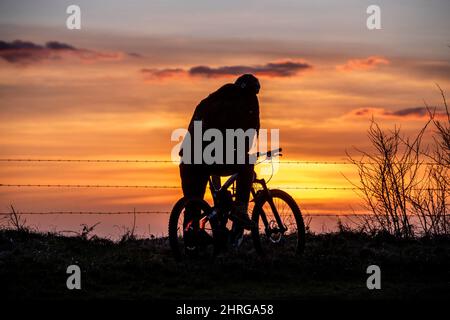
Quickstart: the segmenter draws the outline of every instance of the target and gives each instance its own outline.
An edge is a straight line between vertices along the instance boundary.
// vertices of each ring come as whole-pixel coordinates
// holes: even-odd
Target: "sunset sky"
[[[445,92],[450,92],[450,4],[449,0],[355,1],[296,1],[292,0],[212,1],[153,0],[149,1],[41,1],[1,0],[0,8],[0,158],[55,159],[118,159],[169,160],[172,147],[170,136],[174,129],[185,128],[197,103],[224,83],[231,82],[241,73],[253,72],[260,78],[262,88],[260,95],[261,126],[268,129],[279,128],[284,161],[346,161],[346,151],[353,153],[353,146],[369,150],[366,133],[372,115],[387,129],[399,124],[406,134],[421,128],[427,118],[424,101],[431,105],[442,105],[436,82]],[[177,189],[111,189],[0,187],[0,211],[7,212],[11,203],[20,211],[98,211],[169,210],[182,192]],[[179,185],[178,167],[169,163],[33,163],[1,162],[1,184],[60,184]],[[351,165],[309,164],[282,164],[270,185],[290,187],[351,187],[343,176],[355,178],[355,170]],[[287,190],[297,199],[305,213],[348,213],[359,210],[357,198],[352,190]],[[98,217],[61,216],[30,218],[36,226],[73,227],[85,222],[99,221]],[[67,30],[66,25],[66,7],[75,3],[81,7],[81,30]],[[366,8],[375,3],[381,7],[381,30],[368,30]],[[140,224],[158,231],[165,228],[167,216],[140,216]],[[111,218],[105,226],[130,224],[128,216]]]

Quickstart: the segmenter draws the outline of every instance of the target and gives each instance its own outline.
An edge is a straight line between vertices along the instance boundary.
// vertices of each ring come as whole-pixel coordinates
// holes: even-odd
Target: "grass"
[[[118,243],[94,237],[90,239],[32,232],[25,230],[17,231],[0,229],[0,279],[2,295],[10,299],[140,299],[214,299],[231,298],[256,299],[449,299],[450,263],[450,239],[446,237],[432,239],[400,240],[384,235],[372,236],[348,231],[321,235],[308,235],[306,249],[302,258],[295,257],[281,250],[264,258],[258,257],[252,249],[250,239],[239,252],[232,252],[214,260],[176,262],[172,257],[166,239],[129,239]],[[82,290],[67,290],[66,285],[66,267],[72,264],[79,265],[82,272]],[[382,290],[368,290],[366,286],[366,267],[372,264],[380,265]]]

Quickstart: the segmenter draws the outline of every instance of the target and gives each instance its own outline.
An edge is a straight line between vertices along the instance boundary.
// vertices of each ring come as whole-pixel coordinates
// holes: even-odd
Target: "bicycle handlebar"
[[[282,156],[281,151],[282,153],[282,148],[277,148],[279,149],[275,149],[265,152],[257,152],[255,153],[256,157],[258,157],[265,156],[269,158],[271,157],[278,156]]]

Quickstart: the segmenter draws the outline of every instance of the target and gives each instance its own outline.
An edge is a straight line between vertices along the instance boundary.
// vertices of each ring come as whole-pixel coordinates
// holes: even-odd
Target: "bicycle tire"
[[[305,227],[304,222],[300,208],[296,202],[289,194],[284,191],[277,189],[269,190],[270,196],[274,199],[280,199],[285,202],[290,209],[292,214],[294,217],[296,225],[296,233],[295,231],[297,237],[294,251],[296,255],[300,255],[303,253],[305,246]],[[266,246],[264,244],[265,241],[262,236],[259,230],[260,216],[265,204],[269,202],[267,196],[262,196],[261,198],[257,199],[253,211],[252,215],[252,219],[258,227],[257,230],[252,230],[252,236],[255,249],[260,255],[265,255],[267,252]]]
[[[184,244],[182,243],[178,233],[179,229],[179,220],[184,212],[184,210],[188,204],[196,204],[205,214],[209,214],[212,208],[210,206],[206,201],[199,199],[191,199],[184,197],[177,201],[172,210],[169,218],[168,231],[170,248],[176,260],[183,260],[186,255],[184,251]],[[214,237],[214,227],[213,230],[213,239]],[[204,215],[200,216],[203,217]]]

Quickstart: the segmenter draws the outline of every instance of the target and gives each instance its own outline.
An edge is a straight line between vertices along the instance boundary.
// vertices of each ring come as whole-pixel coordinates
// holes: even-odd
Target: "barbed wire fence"
[[[18,212],[22,215],[146,215],[151,214],[164,215],[168,215],[172,212],[168,211],[49,211],[41,212],[35,211],[37,212]],[[306,217],[312,216],[323,217],[342,217],[363,216],[370,214],[358,214],[354,213],[346,214],[331,214],[311,213],[301,214]],[[12,213],[8,212],[0,212],[0,216],[8,216]]]
[[[147,164],[171,164],[178,165],[177,161],[158,159],[71,159],[57,158],[53,159],[49,158],[0,158],[0,163],[62,163],[89,163],[93,164],[98,163],[122,163],[134,164],[138,163]],[[177,185],[136,185],[104,184],[46,184],[0,183],[0,188],[118,188],[141,189],[180,189],[181,187]],[[168,215],[171,211],[151,210],[144,211],[36,211],[20,212],[21,215]],[[354,166],[354,163],[342,160],[332,161],[300,161],[285,160],[281,161],[271,161],[275,164],[286,165],[323,165]],[[277,185],[270,188],[275,188],[289,190],[331,190],[356,191],[361,189],[356,187],[337,187],[325,186],[313,187],[285,185],[287,186]],[[302,214],[306,217],[347,217],[366,216],[371,213],[360,214],[362,213],[307,213]],[[422,162],[421,165],[427,166],[440,165],[433,162]],[[11,214],[10,212],[0,212],[0,216],[7,216]],[[372,164],[369,162],[359,162],[362,164]]]
[[[148,189],[180,189],[180,186],[172,185],[119,185],[97,184],[0,184],[0,187],[26,187],[49,188],[132,188],[137,189],[141,188]],[[272,186],[272,188],[282,189],[301,190],[358,190],[361,188],[353,187],[307,187],[297,186]]]
[[[176,164],[180,163],[177,161],[158,159],[64,159],[58,158],[54,159],[46,158],[48,159],[34,158],[0,158],[0,162],[56,162],[89,163],[146,163],[169,164]],[[338,161],[301,161],[284,160],[280,161],[271,161],[275,164],[295,164],[299,165],[303,164],[308,165],[354,165],[354,163],[342,160]],[[434,162],[425,161],[420,164],[425,165],[443,165],[438,163]],[[371,162],[358,162],[361,164],[374,164]]]

